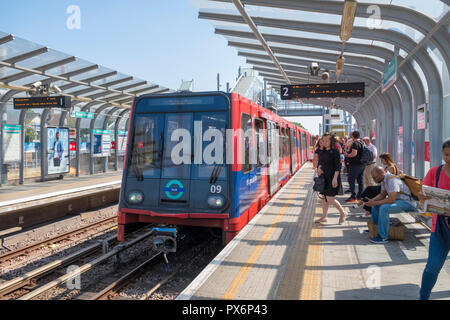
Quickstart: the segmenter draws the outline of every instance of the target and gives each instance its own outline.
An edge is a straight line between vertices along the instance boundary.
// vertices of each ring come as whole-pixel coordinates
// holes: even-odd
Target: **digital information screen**
[[[306,98],[336,98],[341,97],[345,98],[356,97],[365,97],[365,82],[355,82],[353,83],[330,83],[312,84],[290,85],[281,85],[281,99],[286,100]]]
[[[71,109],[71,98],[68,96],[54,96],[52,97],[40,97],[18,98],[14,98],[14,109],[29,109],[50,108],[66,108]]]

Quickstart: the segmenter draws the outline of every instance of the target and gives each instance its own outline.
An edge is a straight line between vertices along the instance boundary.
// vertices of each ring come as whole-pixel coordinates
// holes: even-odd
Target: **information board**
[[[281,99],[286,100],[306,98],[335,98],[340,97],[344,98],[357,97],[365,97],[365,82],[354,82],[352,83],[328,83],[310,84],[288,85],[281,85]]]
[[[38,97],[18,98],[14,98],[14,109],[28,109],[51,108],[71,108],[71,98],[67,96],[55,96],[51,97]]]
[[[20,162],[21,158],[20,156],[21,148],[20,150],[21,140],[21,125],[2,125],[3,145],[3,159],[4,163],[13,163]]]

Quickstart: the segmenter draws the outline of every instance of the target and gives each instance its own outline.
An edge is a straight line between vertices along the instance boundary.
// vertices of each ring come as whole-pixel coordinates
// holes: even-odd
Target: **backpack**
[[[360,160],[361,164],[367,165],[373,162],[373,154],[371,150],[363,143],[362,144],[362,151]]]
[[[389,177],[389,181],[392,178],[400,178],[406,185],[409,189],[411,193],[411,195],[414,200],[418,200],[418,193],[422,191],[422,184],[421,180],[415,177],[404,174],[400,174],[398,175]]]

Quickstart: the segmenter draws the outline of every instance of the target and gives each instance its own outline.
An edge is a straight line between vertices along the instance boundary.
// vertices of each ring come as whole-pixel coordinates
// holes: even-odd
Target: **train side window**
[[[256,164],[257,168],[261,168],[264,165],[263,160],[265,163],[266,154],[264,146],[264,136],[263,121],[260,119],[255,119],[255,127],[256,147],[256,152],[257,162]]]
[[[252,120],[249,114],[242,113],[241,126],[243,131],[242,144],[242,155],[243,159],[242,167],[242,171],[244,174],[249,172],[253,170],[253,165],[251,162],[251,151],[253,150],[252,145]]]

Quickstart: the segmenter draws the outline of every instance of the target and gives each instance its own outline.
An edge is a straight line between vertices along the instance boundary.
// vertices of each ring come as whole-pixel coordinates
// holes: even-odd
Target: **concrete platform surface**
[[[349,195],[338,196],[348,215],[347,221],[342,225],[338,225],[339,215],[337,209],[330,207],[328,221],[322,224],[315,224],[314,220],[322,216],[322,208],[316,194],[312,189],[314,175],[310,164],[306,164],[242,231],[220,253],[177,298],[177,300],[217,299],[256,300],[276,299],[293,300],[418,300],[421,278],[427,259],[430,232],[408,213],[393,214],[405,224],[405,239],[401,241],[390,241],[385,244],[371,244],[368,235],[363,232],[367,227],[367,219],[360,218],[364,210],[346,205],[344,201]],[[450,300],[450,263],[448,258],[430,298]],[[346,176],[343,176],[344,190],[347,188]]]

